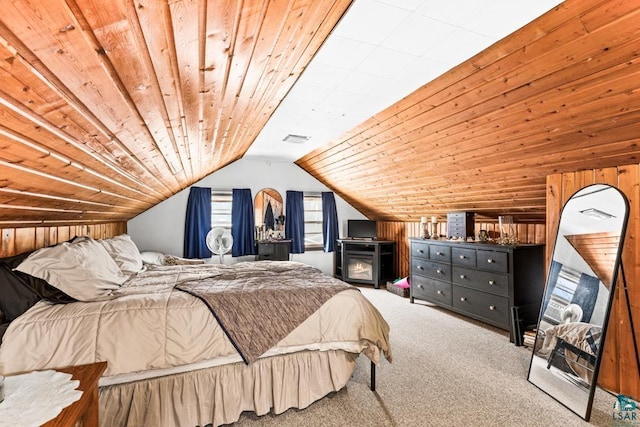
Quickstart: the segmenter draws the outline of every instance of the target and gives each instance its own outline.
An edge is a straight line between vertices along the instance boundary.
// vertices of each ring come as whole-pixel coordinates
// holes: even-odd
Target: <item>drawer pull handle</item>
[[[440,290],[437,290],[437,294],[441,295],[444,293]]]
[[[442,272],[439,268],[438,270],[437,268],[436,273],[441,274]]]
[[[486,260],[488,261],[486,262],[490,263],[494,263],[494,260],[490,258]]]
[[[460,276],[461,279],[465,279],[467,277],[463,274],[461,275]]]
[[[496,307],[492,305],[490,305],[489,308],[491,311],[495,311]]]
[[[463,302],[467,300],[467,298],[466,297],[462,297],[461,296],[460,301],[464,301]]]
[[[420,265],[419,266],[418,264],[417,269],[421,270],[425,269]]]
[[[421,249],[417,249],[417,252],[422,254],[423,253],[425,252]]]
[[[495,281],[491,280],[489,280],[488,283],[490,285],[495,285]]]
[[[465,259],[465,256],[464,255],[460,255],[459,258],[461,259]]]
[[[418,288],[423,289],[423,286],[420,284],[418,284]]]
[[[436,255],[440,256],[444,254],[441,252],[436,252]]]

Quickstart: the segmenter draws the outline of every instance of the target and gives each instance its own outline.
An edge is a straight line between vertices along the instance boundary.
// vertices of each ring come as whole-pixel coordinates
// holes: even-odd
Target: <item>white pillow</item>
[[[110,298],[112,291],[117,289],[127,278],[101,244],[89,237],[72,243],[66,242],[50,247],[37,250],[27,257],[15,270],[23,272],[42,279],[79,301],[90,301],[101,300]]]
[[[142,262],[146,264],[159,265],[164,265],[165,258],[165,254],[161,252],[149,251],[145,251],[141,252]]]
[[[116,263],[122,272],[127,275],[131,275],[137,273],[142,269],[143,263],[140,252],[135,244],[131,239],[129,235],[124,234],[111,238],[97,241],[104,247],[111,257]]]

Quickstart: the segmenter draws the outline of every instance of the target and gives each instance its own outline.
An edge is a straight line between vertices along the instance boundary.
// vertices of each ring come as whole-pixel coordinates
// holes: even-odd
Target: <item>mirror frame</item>
[[[606,333],[618,277],[618,273],[621,268],[621,260],[629,214],[629,202],[624,193],[614,186],[607,184],[593,184],[582,188],[575,192],[564,204],[559,218],[552,254],[549,262],[546,283],[538,319],[535,339],[527,379],[531,383],[585,420],[589,422],[601,360],[606,338]],[[620,219],[620,234],[611,273],[609,287],[604,280],[609,278],[606,274],[604,279],[594,269],[582,256],[572,243],[567,239],[575,252],[589,267],[594,276],[599,279],[598,286],[603,285],[609,289],[609,293],[604,309],[601,335],[593,363],[592,375],[590,381],[584,381],[588,386],[588,393],[583,412],[578,408],[570,406],[567,401],[571,399],[570,394],[552,386],[552,381],[557,381],[560,376],[549,371],[553,377],[548,376],[550,383],[545,383],[541,378],[547,375],[540,373],[548,371],[553,360],[553,354],[562,350],[561,346],[556,345],[550,351],[548,356],[537,354],[542,346],[541,325],[545,316],[551,297],[558,281],[558,275],[552,278],[551,263],[556,259],[556,253],[559,249],[558,240],[566,237],[562,233],[563,219],[568,220],[565,216],[567,207],[572,200],[576,200],[577,196],[593,194],[598,188],[593,187],[602,187],[602,190],[609,189],[614,189],[624,205],[624,217]],[[543,359],[542,363],[547,365],[547,370],[533,365],[537,357]],[[569,376],[565,374],[567,378],[562,380],[567,384],[571,383]],[[535,379],[532,379],[532,372],[535,368]],[[586,335],[588,341],[589,333],[591,329],[590,327]],[[569,343],[565,348],[569,348],[573,345]],[[577,363],[579,359],[570,363]],[[552,279],[555,283],[550,283]]]
[[[257,237],[262,237],[258,240],[266,239],[271,234],[280,234],[284,235],[284,200],[280,192],[272,188],[263,188],[257,192],[254,198],[254,212]],[[272,208],[276,210],[273,212],[275,219],[276,225],[274,229],[268,228],[264,226],[264,221],[267,203],[263,203],[265,195],[278,202],[280,207]],[[282,220],[282,224],[278,223]]]

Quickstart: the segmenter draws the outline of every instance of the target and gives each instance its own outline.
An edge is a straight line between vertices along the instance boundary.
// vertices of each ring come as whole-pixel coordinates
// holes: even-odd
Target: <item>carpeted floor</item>
[[[258,417],[246,412],[234,426],[306,426],[509,426],[613,426],[612,413],[615,396],[600,389],[596,391],[591,420],[587,423],[527,381],[531,352],[524,347],[517,347],[510,343],[506,332],[421,302],[410,304],[408,300],[381,289],[361,288],[362,292],[380,311],[390,325],[393,356],[393,363],[383,362],[377,369],[377,392],[369,391],[369,361],[363,355],[359,359],[353,377],[344,389],[320,400],[303,410],[292,409],[282,414]]]

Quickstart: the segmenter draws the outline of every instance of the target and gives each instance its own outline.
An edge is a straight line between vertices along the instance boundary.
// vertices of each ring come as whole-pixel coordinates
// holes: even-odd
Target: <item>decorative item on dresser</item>
[[[512,307],[534,305],[539,309],[542,298],[544,283],[544,245],[499,245],[488,243],[437,241],[427,241],[420,239],[410,239],[411,255],[410,300],[412,304],[416,298],[427,301],[511,332],[511,341],[515,341],[511,319]],[[525,319],[535,323],[537,319]],[[531,313],[538,313],[534,308]]]
[[[429,231],[427,217],[423,217],[425,216],[421,217],[421,223],[420,221],[422,232],[422,238],[425,239],[430,238],[430,233]]]
[[[291,240],[285,239],[281,240],[264,240],[256,242],[257,250],[256,260],[261,261],[265,260],[278,261],[289,261],[289,251]]]
[[[449,212],[447,215],[447,238],[458,238],[465,239],[468,237],[474,237],[475,217],[475,212]]]

